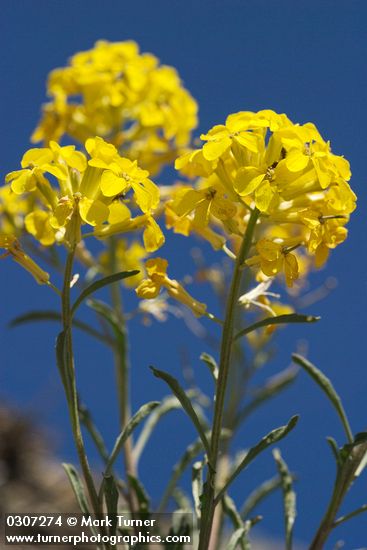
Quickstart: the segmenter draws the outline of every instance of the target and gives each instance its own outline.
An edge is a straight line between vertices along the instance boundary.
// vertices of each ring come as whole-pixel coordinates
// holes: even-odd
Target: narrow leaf
[[[161,379],[165,381],[169,386],[174,394],[180,402],[183,408],[192,421],[197,430],[198,434],[202,441],[210,463],[210,449],[209,442],[206,435],[203,427],[189,399],[177,380],[166,372],[157,369],[153,367],[150,367],[156,377]]]
[[[241,516],[247,519],[249,515],[253,513],[256,507],[267,497],[275,491],[281,486],[281,481],[280,477],[277,476],[265,481],[250,494],[247,498],[241,510]]]
[[[202,440],[199,438],[194,442],[190,445],[189,445],[181,458],[178,463],[174,466],[172,474],[162,498],[159,506],[158,513],[162,513],[165,509],[171,496],[172,495],[181,476],[186,469],[194,458],[204,449]]]
[[[146,515],[150,513],[150,500],[146,490],[140,481],[134,476],[128,474],[129,483],[132,487],[137,498],[139,506],[139,513]]]
[[[90,413],[86,406],[80,403],[78,408],[79,412],[80,420],[88,432],[96,447],[103,461],[107,463],[109,455],[106,446],[100,433],[94,423]]]
[[[229,478],[223,487],[215,498],[216,505],[221,499],[230,485],[234,480],[254,459],[259,454],[270,446],[284,438],[291,430],[293,430],[297,423],[299,418],[298,416],[293,416],[290,420],[287,425],[278,428],[273,430],[259,441],[256,445],[249,450],[245,457]]]
[[[62,319],[61,315],[59,312],[51,310],[46,310],[42,311],[41,310],[37,311],[31,311],[19,316],[15,318],[9,323],[9,327],[13,328],[32,322],[48,322],[46,321],[59,322],[61,325]],[[80,320],[74,319],[72,323],[74,327],[105,343],[106,344],[111,345],[111,343],[106,336],[102,334],[97,330]]]
[[[285,314],[273,317],[266,318],[259,321],[241,330],[234,336],[234,340],[236,340],[260,328],[272,325],[284,324],[299,323],[312,323],[320,320],[320,317],[313,316],[307,315],[303,315],[295,313],[290,314]]]
[[[336,461],[338,466],[340,466],[341,462],[341,461],[339,453],[339,448],[337,443],[333,437],[329,436],[326,439],[330,447],[334,457]]]
[[[223,509],[224,513],[228,516],[232,523],[235,529],[244,529],[245,527],[244,523],[239,513],[233,500],[229,495],[225,495],[222,500]],[[244,532],[242,537],[240,538],[239,543],[242,550],[250,550],[250,546],[248,538],[246,533]]]
[[[209,354],[204,352],[200,355],[200,359],[207,365],[216,383],[218,376],[218,366],[216,360]]]
[[[149,402],[141,407],[136,414],[132,417],[118,437],[116,441],[113,449],[108,460],[106,467],[105,475],[108,476],[110,473],[114,463],[123,445],[128,438],[134,430],[141,422],[144,418],[150,414],[159,404],[159,402]]]
[[[237,547],[240,541],[246,533],[245,527],[241,527],[234,532],[230,538],[227,544],[227,550],[236,550]]]
[[[111,517],[110,535],[114,535],[116,533],[117,525],[118,501],[119,499],[119,492],[117,488],[114,476],[110,475],[104,478],[104,493],[107,511],[107,515]]]
[[[102,278],[94,282],[81,292],[79,296],[72,307],[71,313],[73,315],[82,302],[89,296],[93,293],[100,289],[104,287],[122,280],[126,278],[134,276],[138,274],[140,270],[133,270],[129,271],[121,272]]]
[[[162,417],[169,412],[175,409],[181,409],[182,407],[178,399],[174,396],[170,395],[162,400],[161,404],[154,410],[145,423],[143,428],[135,444],[133,451],[134,460],[137,465],[140,458],[142,452],[154,429]]]
[[[64,388],[67,396],[70,395],[70,379],[69,374],[67,370],[66,345],[66,335],[67,335],[66,331],[63,331],[58,334],[56,341],[56,345],[55,349],[56,353],[56,361],[57,365]]]
[[[200,519],[201,517],[201,498],[203,490],[203,478],[202,474],[203,468],[203,461],[198,461],[193,464],[192,469],[192,492],[194,503],[195,510],[197,518]]]
[[[80,508],[83,514],[87,514],[90,515],[90,512],[87,499],[84,490],[83,485],[79,476],[78,472],[72,464],[63,463],[62,465],[65,471],[68,478],[77,501]]]
[[[238,423],[242,422],[246,418],[258,407],[267,400],[274,397],[294,382],[298,374],[299,368],[289,367],[265,382],[264,386],[257,390],[254,394],[251,402],[246,405],[238,414],[236,421]]]
[[[354,440],[351,428],[345,412],[340,398],[329,379],[313,364],[303,357],[297,354],[293,354],[292,357],[295,363],[302,367],[320,387],[327,396],[336,410],[344,429],[350,444]]]
[[[292,477],[284,460],[283,459],[279,450],[275,449],[273,452],[274,459],[276,463],[281,480],[281,482],[283,493],[284,513],[285,525],[285,530],[286,550],[292,550],[293,533],[293,529],[296,516],[296,495],[293,489],[293,482]]]
[[[173,468],[172,475],[168,483],[165,491],[162,498],[158,509],[158,513],[162,513],[165,509],[167,505],[170,498],[174,492],[177,484],[180,478],[190,463],[194,460],[196,456],[204,450],[203,441],[199,438],[188,446],[181,458],[178,462]],[[222,430],[221,435],[221,439],[228,439],[232,433],[229,430]]]
[[[334,523],[334,527],[335,527],[362,513],[367,512],[367,504],[364,505],[350,513],[347,514],[337,519]]]

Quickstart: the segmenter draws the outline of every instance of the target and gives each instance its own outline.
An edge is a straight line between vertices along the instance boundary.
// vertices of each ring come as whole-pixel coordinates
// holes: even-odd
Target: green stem
[[[86,485],[93,510],[95,514],[101,513],[98,497],[85,450],[81,429],[78,408],[78,398],[76,386],[75,368],[74,364],[72,334],[72,320],[70,302],[70,284],[72,273],[75,249],[72,249],[68,254],[66,262],[62,295],[62,314],[63,328],[65,333],[66,359],[67,384],[65,388],[71,420],[72,430],[79,459]]]
[[[207,550],[209,546],[215,507],[216,475],[223,418],[223,414],[227,383],[230,366],[233,338],[235,314],[241,281],[243,265],[251,249],[254,230],[260,213],[256,208],[251,213],[244,237],[235,264],[229,293],[227,301],[226,312],[222,333],[220,357],[218,380],[217,379],[214,415],[211,440],[211,451],[209,459],[210,462],[203,497],[204,506],[199,543],[199,550]]]
[[[116,341],[114,348],[114,355],[116,379],[119,407],[120,423],[122,431],[125,428],[131,416],[130,399],[129,368],[129,362],[127,342],[128,340],[126,322],[123,310],[120,287],[119,283],[111,284],[111,298],[114,311],[119,321],[121,333],[123,333],[124,337],[123,345]],[[131,436],[124,444],[123,450],[126,474],[136,477],[136,465],[133,454],[133,441]],[[110,264],[111,275],[117,271],[116,252],[116,240],[112,237],[109,244]],[[128,496],[130,511],[134,513],[136,506],[135,498],[131,484],[127,481],[129,487]]]
[[[336,516],[345,496],[356,478],[358,469],[366,454],[367,450],[367,443],[362,443],[354,447],[344,465],[339,467],[335,482],[332,496],[326,512],[322,520],[315,536],[310,546],[309,550],[322,550],[333,529],[337,525]]]

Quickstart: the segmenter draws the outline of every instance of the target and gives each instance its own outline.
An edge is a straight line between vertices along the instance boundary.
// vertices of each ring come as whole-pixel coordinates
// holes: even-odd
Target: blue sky
[[[358,0],[310,1],[306,2],[259,0],[185,0],[126,1],[66,0],[2,0],[1,62],[2,86],[1,108],[2,132],[0,153],[2,173],[16,169],[38,118],[40,106],[45,99],[45,78],[52,68],[63,65],[74,52],[90,48],[97,39],[119,40],[135,39],[144,51],[151,51],[165,63],[175,65],[200,107],[200,131],[222,122],[230,112],[268,108],[287,113],[294,122],[315,122],[324,136],[331,140],[334,152],[345,155],[353,169],[352,186],[358,195],[358,209],[351,220],[349,239],[332,256],[325,271],[313,280],[316,284],[330,276],[337,277],[338,286],[327,298],[313,306],[312,313],[321,314],[322,320],[317,327],[293,327],[282,332],[279,337],[277,363],[271,372],[286,366],[298,339],[307,339],[310,359],[331,376],[343,399],[356,432],[366,428],[365,403],[367,384],[365,359],[363,314],[367,304],[366,215],[366,159],[365,145],[367,69],[366,3]],[[2,362],[0,377],[2,397],[30,412],[54,434],[60,457],[70,459],[74,457],[61,388],[54,363],[52,344],[57,328],[44,325],[30,326],[11,331],[6,328],[7,321],[23,311],[42,306],[56,307],[55,299],[9,262],[3,262],[0,271],[0,314]],[[312,382],[302,375],[295,386],[252,419],[241,435],[243,446],[253,443],[270,429],[284,423],[293,413],[301,413],[301,420],[296,432],[282,446],[286,460],[297,474],[299,516],[296,531],[297,537],[307,542],[325,506],[331,487],[334,466],[324,436],[333,435],[341,441],[342,435],[334,414]],[[178,319],[169,325],[161,324],[143,328],[136,322],[132,327],[133,399],[136,406],[163,395],[162,383],[152,378],[147,368],[150,363],[179,375],[179,351],[190,341],[189,356],[195,364],[204,344],[196,341]],[[106,351],[81,337],[78,347],[81,390],[110,444],[117,430],[113,400],[113,372]],[[142,473],[154,500],[162,491],[165,472],[179,456],[184,447],[195,436],[182,414],[172,414],[158,433],[142,466]],[[365,546],[367,537],[362,517],[339,529],[332,541],[344,538],[348,549]],[[270,456],[261,459],[259,466],[241,478],[236,496],[240,497],[257,482],[273,473],[273,465]],[[264,506],[264,529],[270,534],[281,536],[282,530],[278,495]],[[365,477],[351,492],[346,511],[365,503]],[[187,244],[180,240],[180,251],[175,266],[179,275],[184,275]],[[159,445],[159,437],[167,437],[164,447]]]

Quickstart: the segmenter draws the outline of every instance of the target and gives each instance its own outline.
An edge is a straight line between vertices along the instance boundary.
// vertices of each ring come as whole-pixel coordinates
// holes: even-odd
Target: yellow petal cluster
[[[177,280],[173,280],[168,277],[167,272],[168,264],[167,260],[160,258],[152,258],[147,261],[145,265],[148,278],[143,280],[136,289],[136,292],[139,297],[145,299],[152,299],[158,296],[162,288],[166,288],[168,295],[181,303],[187,307],[198,317],[205,315],[206,311],[206,305],[194,299],[183,287]]]
[[[189,143],[192,130],[197,126],[197,103],[183,86],[179,76],[174,68],[159,64],[159,60],[151,53],[140,53],[138,45],[132,41],[112,43],[105,41],[98,41],[93,49],[75,54],[70,60],[68,66],[52,71],[49,76],[47,90],[53,100],[44,106],[42,118],[32,137],[35,142],[43,141],[46,145],[51,140],[58,141],[66,134],[76,140],[83,143],[89,138],[98,135],[118,146],[121,154],[133,160],[138,160],[141,165],[152,173],[156,172],[166,163],[174,160],[180,150]]]
[[[96,235],[102,237],[121,232],[144,228],[144,238],[148,250],[153,251],[163,244],[164,238],[159,227],[152,217],[152,213],[159,203],[159,189],[149,178],[149,172],[140,168],[136,162],[120,156],[116,148],[99,137],[88,139],[85,145],[89,158],[72,145],[62,147],[52,140],[48,147],[31,149],[24,154],[21,163],[22,169],[8,174],[6,180],[15,196],[33,197],[33,209],[25,216],[25,228],[44,246],[52,245],[56,241],[64,241],[71,246],[81,241],[81,226],[86,224],[96,229]],[[131,211],[125,203],[130,203],[133,208],[138,208],[142,214],[133,219]]]
[[[345,240],[347,233],[345,226],[355,207],[356,197],[348,183],[351,176],[349,164],[346,159],[333,153],[329,142],[325,141],[313,123],[295,124],[286,116],[266,109],[256,113],[247,111],[235,113],[227,117],[225,124],[217,125],[201,136],[203,144],[200,149],[188,151],[176,160],[175,166],[185,177],[198,179],[195,186],[180,186],[167,203],[171,218],[177,216],[171,227],[179,227],[188,219],[187,234],[196,227],[208,227],[217,229],[227,239],[239,239],[245,230],[249,212],[255,208],[261,212],[257,230],[257,253],[250,264],[259,266],[262,272],[269,277],[284,272],[288,287],[299,277],[297,254],[303,250],[315,257],[315,267],[320,267],[326,260],[330,250]],[[272,232],[272,238],[265,236],[270,227]]]

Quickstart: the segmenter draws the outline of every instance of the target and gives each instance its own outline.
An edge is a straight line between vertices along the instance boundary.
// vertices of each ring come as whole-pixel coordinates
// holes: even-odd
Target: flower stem
[[[74,364],[72,334],[72,320],[70,302],[70,284],[72,273],[75,249],[72,249],[68,254],[66,262],[62,295],[62,319],[65,336],[65,364],[67,383],[65,389],[70,415],[73,434],[78,455],[89,496],[92,507],[95,514],[101,513],[100,505],[87,457],[81,430],[78,407],[78,398],[76,386],[75,368]]]
[[[115,341],[114,354],[115,368],[118,397],[121,429],[124,429],[131,416],[130,401],[129,367],[128,344],[126,321],[124,316],[120,289],[119,283],[111,284],[111,295],[112,305],[119,322],[120,330],[124,337],[122,342]],[[136,464],[133,456],[132,439],[130,436],[125,443],[123,449],[126,474],[136,477]],[[111,274],[117,271],[116,258],[116,240],[111,236],[109,244],[110,268]],[[128,495],[129,506],[132,514],[136,508],[135,496],[132,491],[131,484],[127,481],[129,489]]]
[[[207,478],[204,488],[203,503],[203,512],[199,543],[199,550],[207,550],[209,547],[214,515],[215,503],[214,503],[216,488],[216,472],[218,461],[226,391],[231,358],[233,339],[234,325],[236,306],[239,294],[242,274],[242,268],[251,248],[254,230],[260,213],[256,208],[251,213],[244,237],[235,264],[231,284],[227,301],[225,318],[222,333],[220,356],[219,371],[216,390],[214,416],[211,439],[211,452],[208,458],[209,464]]]

